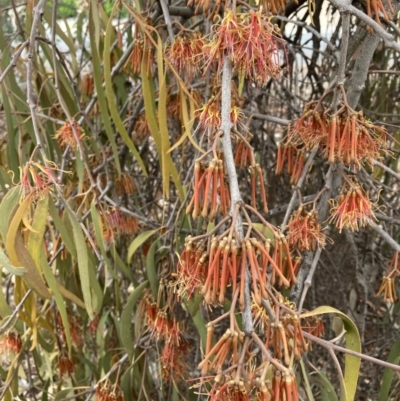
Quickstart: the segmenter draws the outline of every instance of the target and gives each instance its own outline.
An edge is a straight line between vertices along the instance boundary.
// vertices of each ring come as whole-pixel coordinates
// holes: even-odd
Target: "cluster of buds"
[[[284,0],[263,0],[259,2],[263,7],[264,9],[268,11],[274,15],[277,15],[280,11],[284,11],[286,6],[286,1]]]
[[[221,92],[219,92],[210,98],[208,102],[195,112],[195,116],[199,121],[199,126],[205,131],[214,131],[216,127],[221,127],[221,113],[220,109],[221,101]],[[233,98],[231,109],[231,122],[233,127],[237,128],[242,125],[242,122],[244,118],[244,114],[237,105],[237,100]]]
[[[306,160],[306,150],[303,144],[299,146],[292,144],[288,139],[283,143],[278,143],[277,160],[276,169],[275,173],[278,175],[282,174],[284,163],[286,162],[286,168],[287,172],[290,176],[290,183],[293,185],[297,184],[298,180],[299,180],[303,170]]]
[[[184,32],[174,37],[174,41],[166,52],[169,59],[172,65],[178,72],[182,74],[187,81],[191,81],[195,77],[201,72],[201,61],[203,57],[202,49],[204,45],[202,36],[197,32],[184,31]]]
[[[110,383],[108,379],[105,381],[100,382],[97,384],[96,391],[96,401],[124,401],[124,395],[117,384],[118,383],[112,384]]]
[[[88,75],[84,75],[81,82],[81,90],[82,94],[87,96],[90,97],[93,95],[94,85],[94,80],[92,74],[86,74]]]
[[[179,259],[176,276],[177,293],[180,298],[189,299],[200,289],[201,289],[206,278],[207,273],[208,255],[206,251],[206,240],[195,242],[192,237],[188,236],[185,241],[185,246]]]
[[[237,14],[229,9],[225,9],[225,16],[220,23],[215,28],[208,43],[202,48],[208,59],[206,67],[208,68],[216,61],[219,70],[222,70],[223,60],[226,53],[236,69],[246,77],[261,85],[265,84],[271,78],[276,78],[280,75],[279,54],[279,37],[273,25],[262,16],[261,12],[256,12],[250,9],[249,13]]]
[[[254,160],[253,153],[251,149],[248,145],[252,137],[251,133],[246,133],[245,138],[247,143],[238,136],[237,137],[234,160],[235,164],[238,168],[246,168],[253,164]]]
[[[54,138],[57,140],[61,148],[64,148],[68,146],[73,150],[77,150],[83,139],[85,139],[85,136],[77,122],[74,119],[72,126],[67,120],[65,123],[57,132]]]
[[[140,75],[141,71],[141,67],[143,58],[145,58],[145,62],[147,74],[150,73],[154,64],[154,48],[151,43],[147,38],[144,39],[139,36],[139,30],[137,28],[135,32],[134,42],[131,54],[126,64],[130,64],[132,71],[135,75]]]
[[[368,192],[364,193],[363,189],[357,182],[353,182],[348,179],[347,178],[343,186],[338,200],[332,200],[331,217],[329,221],[330,223],[334,223],[339,232],[346,228],[352,231],[357,231],[361,228],[371,224],[374,219],[376,219],[373,209],[373,205],[369,198]]]
[[[116,192],[118,196],[124,195],[127,194],[133,194],[136,190],[131,174],[127,173],[122,173],[119,178],[116,179]]]
[[[65,355],[61,355],[58,360],[58,364],[59,374],[60,377],[67,376],[71,377],[72,375],[75,371],[75,364],[73,360],[69,358]]]
[[[72,342],[77,348],[81,347],[84,341],[82,329],[82,325],[78,318],[68,313],[67,315],[70,335]],[[62,319],[60,314],[58,313],[56,317],[56,328],[62,347],[67,343],[67,341],[65,330]]]
[[[263,208],[264,213],[268,213],[268,210],[266,192],[262,171],[260,165],[257,163],[250,165],[248,169],[250,174],[251,180],[251,204],[253,208],[257,209],[257,200],[256,191],[257,187],[256,178],[257,176],[260,185],[260,189]]]
[[[136,143],[141,143],[147,138],[150,136],[150,128],[145,114],[143,112],[136,120],[133,129],[132,136],[132,140]]]
[[[8,353],[12,352],[15,354],[19,354],[22,348],[22,343],[20,335],[16,334],[13,332],[6,332],[2,338],[0,340],[0,351],[3,352]]]
[[[252,308],[252,313],[257,330],[261,335],[265,336],[265,349],[272,349],[275,359],[283,360],[288,367],[292,356],[300,360],[303,354],[308,351],[311,346],[309,341],[304,338],[303,331],[314,335],[320,337],[324,334],[324,328],[322,320],[318,317],[307,317],[303,318],[296,313],[294,305],[284,300],[282,296],[278,294],[279,301],[279,305],[275,305],[274,312],[270,306],[270,316],[264,306],[266,303],[270,305],[274,303],[274,299],[270,297],[264,299],[264,303],[260,307],[253,299]],[[285,308],[280,307],[283,304]]]
[[[380,19],[380,13],[382,13],[386,21],[387,20],[391,20],[392,18],[393,17],[389,16],[384,5],[381,0],[367,0],[367,12],[368,16],[372,18],[372,11],[375,15],[375,19],[378,24],[381,24]],[[387,4],[392,15],[396,15],[392,5],[391,0],[387,0],[386,4]]]
[[[227,183],[225,181],[225,169],[223,159],[214,157],[206,169],[199,160],[196,160],[194,174],[194,193],[191,201],[186,210],[187,215],[192,211],[192,216],[195,220],[200,214],[205,218],[208,217],[210,221],[214,220],[218,211],[223,215],[227,215],[230,208],[230,194]]]
[[[136,218],[132,216],[126,214],[117,209],[113,209],[107,212],[103,215],[107,221],[109,226],[115,231],[115,230],[121,235],[131,235],[136,233],[139,229],[139,224]]]
[[[382,283],[376,295],[378,297],[383,295],[383,301],[388,301],[393,304],[398,298],[396,292],[395,281],[398,276],[400,276],[400,266],[399,253],[400,252],[396,251],[390,263],[386,273],[383,278]]]
[[[364,161],[372,164],[374,160],[380,158],[380,151],[386,148],[387,135],[387,131],[382,127],[374,125],[363,116],[362,112],[356,112],[348,105],[346,100],[338,106],[339,110],[330,116],[329,110],[324,110],[321,100],[307,104],[302,117],[296,120],[294,124],[289,130],[285,143],[284,148],[289,146],[304,148],[309,151],[318,145],[323,151],[323,155],[330,163],[339,162],[358,169]]]
[[[212,20],[214,16],[218,14],[220,11],[221,7],[224,8],[225,2],[226,1],[221,0],[217,0],[211,4],[210,0],[189,0],[187,4],[189,7],[194,6],[195,6],[195,14],[198,14],[201,10],[201,13],[205,15],[209,20]]]
[[[300,252],[307,251],[315,251],[317,247],[325,248],[326,236],[322,230],[319,222],[317,209],[313,208],[311,211],[307,211],[303,205],[300,206],[292,215],[288,224],[288,231],[287,238],[290,248],[297,248]]]
[[[266,285],[289,288],[291,284],[297,282],[296,274],[300,265],[300,257],[293,260],[286,237],[276,228],[265,221],[261,224],[254,225],[244,208],[238,206],[235,211],[229,228],[221,234],[213,235],[229,218],[223,219],[210,233],[196,237],[188,237],[177,267],[177,274],[178,294],[191,296],[202,285],[201,289],[205,303],[213,305],[224,302],[227,288],[231,286],[234,294],[239,283],[239,305],[242,310],[244,306],[245,270],[249,267],[252,279],[252,289],[256,303],[261,304],[262,298],[267,298]],[[242,240],[237,234],[235,228],[235,222],[240,210],[244,211],[249,224],[248,234]],[[262,233],[270,232],[274,241]]]
[[[222,371],[222,368],[226,365],[237,365],[239,362],[239,349],[242,345],[244,341],[244,333],[238,329],[228,329],[213,346],[213,342],[214,324],[210,322],[207,326],[207,341],[204,359],[200,363],[198,367],[204,377],[208,372],[217,372]]]

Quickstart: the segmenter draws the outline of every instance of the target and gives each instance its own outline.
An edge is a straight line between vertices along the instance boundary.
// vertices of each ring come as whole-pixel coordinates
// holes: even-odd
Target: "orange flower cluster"
[[[86,74],[88,75],[83,76],[81,84],[81,88],[82,94],[83,94],[90,97],[93,95],[94,84],[94,80],[92,75],[90,74]]]
[[[200,109],[196,110],[195,117],[198,118],[200,126],[204,131],[208,129],[215,130],[215,128],[219,128],[221,124],[221,113],[220,108],[221,94],[220,92],[216,95],[211,97],[209,101],[203,105]],[[231,122],[233,127],[236,128],[241,125],[244,118],[244,114],[239,107],[235,106],[237,100],[233,100],[231,110]]]
[[[387,131],[382,127],[373,124],[363,117],[362,112],[357,112],[350,108],[346,102],[339,105],[339,110],[331,116],[328,110],[324,109],[320,101],[309,103],[306,107],[302,117],[297,120],[289,130],[284,146],[300,147],[305,146],[306,150],[310,150],[318,145],[323,151],[324,157],[328,159],[329,163],[340,162],[358,169],[364,161],[372,164],[374,159],[379,159],[381,151],[387,147]]]
[[[382,0],[367,0],[367,12],[368,16],[372,18],[372,13],[373,11],[375,15],[375,19],[378,24],[381,24],[379,15],[381,11],[383,15],[386,20],[391,20],[392,18],[386,11],[384,4],[383,6]],[[391,0],[387,0],[387,4],[392,15],[396,14],[394,9],[392,5]]]
[[[146,295],[140,304],[139,309],[139,315],[144,316],[145,324],[150,332],[151,337],[157,341],[163,341],[164,345],[160,357],[160,364],[162,368],[163,376],[168,382],[171,378],[181,380],[185,378],[185,372],[187,371],[186,358],[189,348],[189,344],[184,338],[178,322],[174,316],[159,308],[158,304],[151,301],[150,295]]]
[[[73,126],[67,120],[65,123],[57,132],[54,138],[57,140],[61,148],[68,146],[74,151],[78,149],[79,145],[85,138],[85,136],[82,131],[81,128],[75,120],[73,120]]]
[[[239,283],[239,305],[243,310],[244,302],[245,272],[248,265],[252,279],[254,298],[257,304],[261,304],[261,299],[267,297],[265,286],[270,285],[288,288],[291,284],[297,282],[296,274],[300,265],[300,258],[292,259],[288,243],[284,235],[271,226],[274,237],[274,242],[264,236],[260,230],[254,228],[254,234],[259,238],[248,236],[241,241],[235,233],[234,223],[230,228],[220,235],[211,237],[207,235],[196,238],[188,237],[177,267],[177,279],[178,293],[182,296],[190,296],[201,287],[201,291],[204,296],[204,302],[212,305],[224,302],[227,289],[230,285],[234,294]],[[208,240],[203,239],[208,236]]]
[[[340,233],[344,227],[352,231],[357,231],[361,228],[367,226],[369,221],[376,219],[373,209],[373,205],[370,200],[368,194],[364,192],[359,184],[355,183],[347,182],[341,192],[338,201],[332,200],[333,207],[331,209],[331,217],[329,222],[335,224]]]
[[[56,175],[60,171],[56,165],[51,162],[47,162],[47,166],[44,166],[39,163],[30,161],[22,169],[20,166],[20,172],[21,178],[19,184],[21,188],[23,198],[32,193],[38,193],[42,192],[52,186],[59,186],[62,184]]]
[[[262,16],[261,12],[256,12],[252,10],[247,13],[237,15],[231,9],[225,9],[225,15],[220,24],[216,25],[213,33],[209,41],[203,48],[208,60],[206,66],[207,69],[216,61],[219,70],[222,70],[223,60],[226,53],[233,63],[233,67],[250,79],[261,85],[266,84],[270,78],[276,79],[280,74],[279,55],[279,38],[272,24]]]
[[[396,292],[395,281],[398,276],[400,276],[400,267],[399,252],[395,252],[395,253],[390,263],[386,273],[383,278],[382,283],[376,295],[378,297],[383,294],[383,300],[388,301],[393,304],[398,298]]]
[[[116,186],[116,192],[118,196],[121,196],[127,194],[133,194],[136,190],[131,174],[127,173],[122,173],[119,179],[118,177],[115,182]]]
[[[141,114],[136,120],[134,126],[132,135],[132,139],[135,143],[139,142],[139,143],[143,142],[146,138],[150,136],[150,128],[146,117],[145,114]]]
[[[216,372],[221,371],[224,365],[228,360],[230,365],[237,365],[239,361],[239,347],[244,341],[244,333],[237,328],[235,330],[227,329],[225,333],[221,337],[214,346],[212,345],[213,341],[214,325],[209,323],[207,327],[207,338],[206,349],[204,358],[198,367],[204,377],[209,372]],[[211,362],[212,355],[214,357]]]
[[[205,280],[207,272],[208,256],[206,252],[206,241],[194,242],[191,236],[188,236],[185,241],[185,246],[178,263],[176,277],[176,284],[178,288],[177,293],[180,298],[189,299],[202,287]]]
[[[202,47],[203,49],[204,43],[202,37],[199,33],[194,33],[186,31],[175,37],[174,41],[170,47],[166,51],[167,56],[178,72],[182,74],[187,81],[191,81],[195,77],[201,72],[201,62],[203,57]]]
[[[322,231],[321,226],[318,220],[318,214],[316,210],[314,210],[307,212],[304,207],[300,206],[292,215],[288,225],[288,232],[287,239],[290,247],[296,248],[302,252],[306,250],[309,251],[315,251],[318,246],[324,248],[326,241],[326,236]]]
[[[154,48],[151,44],[149,40],[139,37],[139,31],[136,29],[135,34],[134,42],[131,54],[128,60],[127,64],[130,64],[133,73],[137,75],[141,75],[141,69],[142,61],[144,57],[146,58],[145,62],[146,70],[148,74],[152,72],[152,68],[154,64]]]
[[[195,220],[200,214],[205,218],[208,217],[210,221],[214,220],[218,211],[223,215],[227,215],[230,208],[230,194],[227,183],[225,181],[224,163],[222,159],[218,158],[214,158],[205,170],[203,166],[198,159],[195,164],[194,177],[194,193],[191,201],[186,210],[187,215],[192,211],[192,216]]]
[[[253,155],[250,148],[247,145],[243,140],[238,137],[237,140],[236,144],[234,160],[235,164],[238,168],[244,168],[249,167],[252,163],[253,165]],[[249,142],[252,136],[252,135],[248,134],[246,136],[248,137],[245,139]]]
[[[309,332],[313,329],[313,334],[319,337],[323,335],[324,331],[324,327],[322,321],[319,317],[309,317],[300,319],[293,309],[293,313],[288,313],[281,309],[280,312],[279,320],[272,322],[264,307],[259,305],[253,301],[252,306],[252,313],[255,322],[255,326],[260,333],[265,336],[265,347],[272,350],[275,358],[284,360],[289,367],[291,355],[293,355],[299,360],[303,353],[308,351],[311,346],[309,341],[303,336],[303,331]],[[282,302],[292,309],[293,305],[282,299],[284,298],[280,296]],[[273,305],[273,300],[269,297],[267,302]]]
[[[7,353],[12,352],[16,354],[19,354],[22,348],[22,343],[20,335],[18,335],[12,332],[7,332],[0,340],[0,352],[4,352]]]
[[[60,356],[58,360],[59,376],[63,378],[64,375],[72,377],[71,376],[75,371],[75,364],[73,360],[68,358],[67,356]]]
[[[106,381],[100,382],[98,384],[96,390],[96,401],[124,401],[124,395],[123,393],[116,384],[111,384],[108,379]]]
[[[210,0],[189,0],[187,4],[189,7],[194,6],[195,6],[195,14],[201,13],[205,15],[210,20],[212,20],[215,15],[220,12],[221,6],[222,8],[225,4],[225,0],[217,0],[211,4]]]

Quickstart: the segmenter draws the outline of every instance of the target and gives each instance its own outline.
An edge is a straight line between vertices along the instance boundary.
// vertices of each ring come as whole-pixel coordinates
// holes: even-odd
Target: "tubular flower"
[[[376,295],[378,297],[383,294],[383,300],[388,301],[393,304],[398,298],[396,292],[395,280],[400,274],[400,267],[399,252],[395,252],[395,253],[390,263],[386,273],[383,278],[382,283]]]
[[[373,165],[374,160],[379,159],[381,151],[387,149],[387,131],[383,128],[373,124],[365,118],[361,112],[356,112],[347,105],[346,101],[339,104],[337,113],[331,114],[323,106],[320,100],[306,105],[303,116],[295,121],[293,125],[289,127],[288,134],[282,146],[279,147],[276,173],[279,174],[282,170],[284,160],[288,157],[288,171],[290,162],[293,157],[290,153],[294,149],[304,149],[309,151],[318,146],[329,163],[341,162],[358,170],[363,162]]]
[[[340,233],[345,228],[349,229],[352,231],[357,231],[361,228],[367,226],[367,224],[376,218],[373,209],[373,205],[369,199],[368,193],[364,193],[364,192],[359,184],[352,184],[350,187],[342,191],[339,197],[338,201],[332,200],[333,206],[331,209],[331,217],[329,222],[335,224]]]
[[[288,227],[288,233],[287,238],[290,247],[295,247],[301,251],[315,251],[318,246],[324,248],[326,241],[326,236],[322,231],[318,218],[318,214],[316,210],[309,211],[308,213],[301,205],[298,210],[292,214]]]
[[[18,355],[22,348],[22,342],[20,336],[12,332],[7,332],[0,340],[0,351],[3,352],[7,353],[12,352]]]
[[[212,33],[208,43],[203,48],[207,58],[206,69],[216,62],[218,70],[222,69],[224,55],[227,54],[233,63],[233,67],[246,77],[261,85],[266,84],[270,78],[276,79],[280,74],[279,55],[279,39],[273,25],[262,17],[261,13],[252,10],[248,13],[236,15],[232,10],[227,9],[224,17],[219,24],[215,26],[214,32]]]
[[[208,259],[205,246],[206,245],[204,241],[196,244],[192,241],[190,236],[186,238],[185,247],[179,259],[177,269],[175,285],[178,287],[177,292],[178,296],[184,299],[190,299],[196,291],[198,291],[202,286],[206,278],[206,271]]]
[[[56,175],[56,173],[61,172],[58,168],[53,162],[47,161],[47,164],[44,166],[37,162],[29,161],[22,169],[20,166],[20,171],[21,179],[19,183],[22,191],[22,196],[23,198],[32,193],[38,193],[42,192],[52,186],[58,187],[62,184]]]
[[[70,376],[74,373],[75,369],[75,365],[73,361],[66,356],[60,356],[58,361],[59,375],[61,377],[65,375]]]
[[[202,37],[199,33],[183,33],[183,34],[176,36],[173,43],[167,50],[167,56],[173,65],[179,73],[183,74],[187,81],[191,80],[201,72],[201,60],[203,57],[202,49],[204,44]]]
[[[306,162],[306,150],[304,145],[296,145],[292,144],[288,139],[283,142],[278,144],[277,160],[276,169],[275,173],[278,175],[282,174],[284,164],[286,163],[286,168],[287,172],[290,176],[290,184],[297,184],[300,177],[303,169]]]

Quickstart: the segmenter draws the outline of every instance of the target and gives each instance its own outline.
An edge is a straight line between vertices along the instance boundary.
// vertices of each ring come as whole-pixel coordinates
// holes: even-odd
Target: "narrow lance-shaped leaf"
[[[134,144],[129,136],[118,111],[115,101],[111,73],[110,50],[111,52],[111,41],[113,30],[112,22],[114,13],[118,9],[119,3],[116,1],[108,21],[105,38],[103,55],[104,67],[104,77],[106,90],[106,94],[110,113],[117,129],[124,142],[131,151],[138,162],[144,174],[147,176],[146,168],[140,155]]]
[[[328,306],[321,306],[310,312],[305,313],[300,316],[301,318],[311,316],[333,313],[339,315],[343,322],[344,327],[346,331],[345,337],[346,341],[346,348],[357,352],[361,352],[361,343],[357,327],[354,323],[348,316],[336,309]],[[353,401],[355,397],[361,362],[360,358],[347,354],[346,353],[345,358],[344,387],[344,390],[341,395],[341,400]]]
[[[69,219],[71,223],[73,231],[75,246],[77,253],[77,260],[84,302],[90,319],[92,320],[94,317],[92,302],[92,297],[90,281],[89,268],[89,263],[86,244],[84,236],[81,228],[78,222],[75,217],[69,211],[68,213]]]

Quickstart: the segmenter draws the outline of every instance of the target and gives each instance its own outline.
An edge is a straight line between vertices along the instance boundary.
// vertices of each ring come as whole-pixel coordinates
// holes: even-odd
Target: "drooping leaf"
[[[127,132],[119,113],[115,100],[115,96],[113,88],[111,73],[111,61],[110,57],[111,41],[113,31],[113,27],[112,23],[114,14],[120,5],[116,1],[108,21],[105,38],[103,55],[104,67],[104,76],[107,100],[110,113],[116,127],[124,142],[128,147],[134,156],[146,177],[148,175],[142,159],[139,153]]]
[[[336,309],[328,306],[321,306],[310,312],[305,313],[300,316],[301,318],[309,316],[314,316],[324,314],[336,314],[342,319],[344,327],[346,331],[345,336],[346,344],[346,348],[353,351],[361,352],[361,342],[358,330],[355,324],[348,316]],[[341,400],[353,401],[355,397],[361,362],[360,358],[352,355],[346,354],[345,357],[344,390],[341,394]]]
[[[145,281],[135,288],[128,298],[126,305],[122,311],[121,318],[121,336],[122,344],[125,348],[128,354],[130,361],[134,354],[134,350],[133,335],[131,330],[132,322],[133,310],[138,300],[142,294],[144,289],[148,286],[148,281]]]
[[[127,260],[129,264],[131,260],[133,255],[137,250],[140,246],[144,244],[146,240],[156,233],[159,229],[153,229],[155,230],[151,230],[140,233],[133,241],[130,245],[128,249],[128,250]]]
[[[394,375],[394,371],[390,369],[385,368],[382,380],[381,387],[379,394],[379,401],[386,401],[390,399],[390,395],[389,397],[392,382]],[[397,340],[392,346],[388,357],[387,362],[394,364],[400,364],[400,340]]]
[[[91,320],[94,318],[94,314],[92,300],[92,296],[90,280],[89,267],[89,261],[87,252],[87,248],[84,236],[81,228],[78,222],[75,217],[69,211],[68,213],[69,219],[72,226],[74,238],[75,246],[77,254],[77,260],[81,285],[83,296],[84,301],[89,317]]]
[[[113,152],[115,164],[119,175],[121,174],[121,168],[118,155],[118,151],[113,130],[111,124],[111,122],[107,106],[106,98],[102,84],[102,80],[101,63],[98,51],[98,44],[99,32],[97,32],[98,28],[98,21],[97,4],[95,0],[91,0],[89,8],[89,34],[91,46],[91,51],[94,79],[99,105],[105,130]]]

